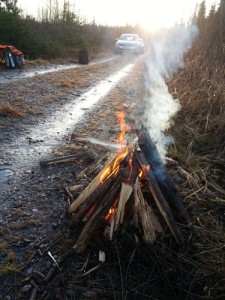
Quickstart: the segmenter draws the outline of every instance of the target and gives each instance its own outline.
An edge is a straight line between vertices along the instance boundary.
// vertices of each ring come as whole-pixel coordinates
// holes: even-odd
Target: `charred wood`
[[[99,186],[92,194],[88,196],[84,202],[79,206],[78,210],[72,217],[70,226],[73,227],[82,221],[82,220],[88,212],[90,210],[91,210],[94,205],[103,197],[105,197],[106,192],[109,190],[111,185],[114,180],[114,179],[113,175],[112,177],[108,178],[105,182],[100,185]]]
[[[160,189],[168,202],[171,206],[172,209],[175,209],[179,216],[183,218],[187,221],[189,221],[189,216],[182,202],[178,193],[177,189],[171,180],[169,175],[164,165],[160,155],[147,130],[143,125],[141,130],[137,130],[137,135],[139,139],[138,143],[143,153],[146,158],[148,164],[149,164]]]
[[[139,162],[143,172],[144,172],[148,179],[148,185],[152,195],[157,205],[160,212],[164,218],[166,222],[177,242],[180,246],[184,246],[184,241],[181,233],[175,221],[170,208],[162,193],[153,173],[151,169],[145,169],[148,164],[148,162],[143,153],[139,152],[137,157],[138,157]]]

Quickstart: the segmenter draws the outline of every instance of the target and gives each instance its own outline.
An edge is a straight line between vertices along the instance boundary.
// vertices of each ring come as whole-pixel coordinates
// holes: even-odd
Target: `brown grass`
[[[2,241],[1,243],[0,241],[0,254],[5,253],[6,250],[8,245],[6,241]]]
[[[8,103],[4,103],[6,104],[2,104],[2,106],[0,108],[0,115],[4,116],[19,117],[24,117],[25,115],[24,113],[13,107]]]
[[[30,67],[42,65],[47,65],[49,62],[43,59],[39,58],[40,59],[32,60],[26,60],[26,65],[27,67],[32,66]]]
[[[189,132],[185,136],[192,145],[192,148],[195,153],[208,154],[217,153],[217,155],[224,155],[225,131],[225,100],[224,102],[225,92],[224,83],[221,82],[221,78],[225,78],[225,72],[224,68],[218,66],[210,69],[209,64],[201,65],[197,58],[188,64],[186,69],[176,76],[171,83],[171,87],[175,86],[178,92],[182,107],[181,113],[178,115],[177,122],[181,122],[184,124],[178,128],[183,132]]]
[[[66,87],[71,88],[76,86],[77,82],[77,80],[70,79],[66,79],[68,80],[61,82],[60,86],[62,87]]]
[[[178,98],[183,106],[176,118],[175,125],[172,129],[172,134],[175,138],[175,146],[171,147],[169,155],[180,162],[185,169],[194,177],[202,187],[199,189],[194,189],[186,181],[179,185],[179,191],[186,206],[191,215],[192,219],[190,226],[191,233],[190,248],[186,255],[178,256],[183,265],[190,270],[189,275],[192,279],[189,286],[189,290],[186,291],[188,299],[198,299],[205,297],[209,299],[219,299],[224,297],[225,293],[224,279],[225,275],[225,253],[224,249],[225,241],[225,220],[224,216],[225,208],[225,184],[224,177],[225,163],[224,159],[225,149],[225,91],[224,84],[225,72],[223,67],[218,65],[216,66],[209,63],[202,64],[201,56],[196,55],[194,60],[188,62],[187,67],[176,75],[170,83],[170,90],[172,94],[176,90],[174,97]]]

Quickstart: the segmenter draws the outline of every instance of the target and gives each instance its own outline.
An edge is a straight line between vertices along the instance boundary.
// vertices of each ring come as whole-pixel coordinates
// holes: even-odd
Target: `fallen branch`
[[[122,147],[119,144],[115,143],[110,143],[96,139],[96,138],[89,137],[85,137],[77,135],[76,133],[72,133],[71,138],[72,141],[74,141],[82,143],[89,143],[102,146],[106,148],[107,149],[118,149]]]
[[[85,158],[96,159],[96,154],[92,151],[86,151],[86,152],[70,155],[60,157],[48,160],[44,160],[40,161],[40,165],[42,166],[46,166],[54,164],[69,162],[75,160]]]

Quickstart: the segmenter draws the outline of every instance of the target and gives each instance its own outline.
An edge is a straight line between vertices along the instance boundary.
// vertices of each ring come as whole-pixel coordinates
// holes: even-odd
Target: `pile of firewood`
[[[138,231],[145,242],[152,243],[169,229],[177,242],[180,246],[184,246],[184,240],[175,218],[183,219],[186,223],[189,219],[188,214],[181,200],[177,190],[170,177],[163,163],[159,153],[149,134],[148,130],[142,125],[142,129],[136,130],[137,138],[137,142],[127,146],[122,147],[120,150],[72,203],[68,208],[68,212],[71,217],[71,226],[75,227],[82,224],[82,229],[74,247],[75,251],[79,253],[83,252],[90,243],[91,239],[103,229],[104,234],[112,241],[114,232],[128,225],[134,226]]]

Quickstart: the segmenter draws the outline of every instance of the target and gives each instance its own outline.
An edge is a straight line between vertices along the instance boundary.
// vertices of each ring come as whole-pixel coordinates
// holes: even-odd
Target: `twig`
[[[125,278],[125,283],[127,281],[128,271],[130,266],[133,259],[138,246],[136,246],[132,253],[129,263],[127,267],[126,275]]]
[[[91,273],[101,266],[103,264],[101,263],[91,269],[82,275],[85,276]]]
[[[120,270],[121,284],[121,297],[123,300],[124,289],[123,278],[122,269],[121,265],[120,258],[117,246],[116,247],[116,243],[115,246],[117,254],[119,265]]]
[[[60,270],[60,268],[58,263],[52,255],[50,251],[47,252],[47,253],[57,266],[59,268]]]
[[[115,290],[113,284],[112,278],[109,271],[107,265],[106,268],[107,272],[109,276],[109,277],[113,292],[114,296],[114,300],[118,299],[116,297],[116,295]]]
[[[32,290],[32,292],[30,296],[29,300],[36,300],[37,299],[38,291],[36,287],[35,286]]]
[[[64,187],[64,190],[72,203],[74,200],[74,199],[73,195],[72,195],[67,187]]]
[[[86,151],[86,152],[70,155],[60,157],[48,160],[44,160],[40,161],[40,165],[43,166],[47,166],[53,164],[62,163],[72,161],[77,159],[86,158],[90,158],[94,159],[96,158],[96,154],[93,153],[95,152],[90,151]]]

